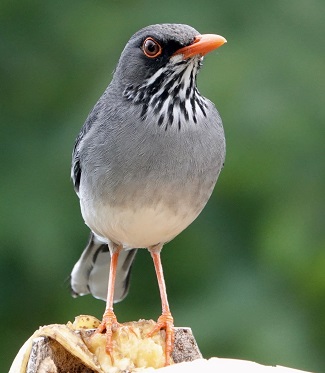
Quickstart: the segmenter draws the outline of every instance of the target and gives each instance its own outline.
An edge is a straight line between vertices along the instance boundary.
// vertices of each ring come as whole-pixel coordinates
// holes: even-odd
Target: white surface
[[[155,372],[164,373],[178,373],[182,372],[191,373],[197,372],[212,373],[237,373],[235,372],[244,373],[305,373],[309,372],[278,366],[273,367],[271,366],[264,366],[253,362],[242,360],[219,358],[212,358],[208,360],[203,359],[199,359],[192,362],[187,362],[181,363],[156,370]],[[154,369],[146,369],[147,372],[151,371],[155,371]]]

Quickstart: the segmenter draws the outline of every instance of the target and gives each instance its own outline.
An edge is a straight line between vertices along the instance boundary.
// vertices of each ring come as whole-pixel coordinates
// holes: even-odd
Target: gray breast
[[[150,204],[152,200],[166,198],[169,204],[176,206],[184,200],[193,199],[193,203],[204,206],[218,177],[224,161],[225,151],[225,142],[221,120],[213,105],[208,101],[209,111],[212,115],[195,123],[190,123],[180,129],[176,126],[170,126],[167,130],[155,123],[155,118],[148,115],[144,120],[139,120],[142,110],[140,106],[123,109],[123,114],[118,107],[114,108],[114,120],[108,120],[104,118],[91,129],[82,144],[82,154],[80,158],[82,170],[82,182],[92,196],[88,198],[102,199],[112,205],[125,203]],[[126,117],[134,120],[124,121]]]

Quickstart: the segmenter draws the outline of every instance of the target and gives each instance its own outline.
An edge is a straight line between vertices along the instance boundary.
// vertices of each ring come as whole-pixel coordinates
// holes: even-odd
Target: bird
[[[138,249],[145,248],[150,252],[156,272],[162,307],[162,312],[149,337],[164,328],[166,332],[166,365],[170,364],[174,338],[174,323],[168,300],[160,255],[163,245],[173,239],[193,222],[203,209],[210,197],[224,164],[226,147],[222,120],[214,104],[200,93],[197,87],[197,75],[205,55],[226,43],[226,38],[215,34],[201,34],[191,26],[183,24],[156,24],[142,28],[131,37],[121,54],[110,83],[89,114],[75,141],[72,157],[71,178],[80,202],[81,213],[85,223],[91,230],[89,241],[82,255],[73,268],[70,278],[71,289],[74,296],[91,293],[95,297],[106,301],[105,312],[96,333],[106,333],[106,353],[111,354],[113,350],[112,336],[119,324],[112,305],[123,299],[128,293],[132,265]]]

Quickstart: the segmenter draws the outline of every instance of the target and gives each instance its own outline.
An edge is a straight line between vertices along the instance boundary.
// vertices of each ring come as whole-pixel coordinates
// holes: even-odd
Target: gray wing
[[[76,139],[74,146],[72,155],[71,178],[73,182],[74,188],[78,195],[82,169],[81,169],[79,152],[81,143],[82,143],[83,139],[90,129],[93,124],[98,118],[99,113],[103,110],[106,94],[106,90],[102,96],[89,114],[79,134]]]
[[[70,280],[71,290],[73,296],[84,295],[91,293],[96,298],[106,300],[107,295],[110,259],[110,252],[107,244],[100,241],[92,232],[89,241],[79,260],[75,265],[71,273]],[[130,250],[122,250],[119,256],[115,286],[114,297],[114,303],[118,302],[124,299],[128,293],[130,282],[130,273],[137,249]]]

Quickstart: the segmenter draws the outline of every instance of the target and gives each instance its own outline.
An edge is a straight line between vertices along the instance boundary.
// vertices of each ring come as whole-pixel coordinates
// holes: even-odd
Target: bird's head
[[[201,35],[198,31],[188,25],[178,24],[157,24],[142,29],[133,35],[124,48],[115,71],[113,81],[118,82],[125,98],[143,106],[142,118],[146,117],[149,106],[156,110],[156,114],[163,113],[163,118],[167,117],[161,110],[163,104],[181,105],[191,97],[195,98],[198,93],[196,86],[196,76],[204,55],[224,44],[227,40],[221,36],[212,34]]]
[[[151,77],[163,68],[164,70],[171,69],[176,65],[182,61],[186,62],[190,58],[196,57],[197,60],[201,60],[204,55],[224,44],[226,39],[218,35],[202,35],[196,30],[188,25],[180,24],[158,24],[143,28],[133,35],[126,45],[122,53],[117,66],[115,74],[117,74],[124,84],[130,84],[139,85],[143,84],[145,80]]]

